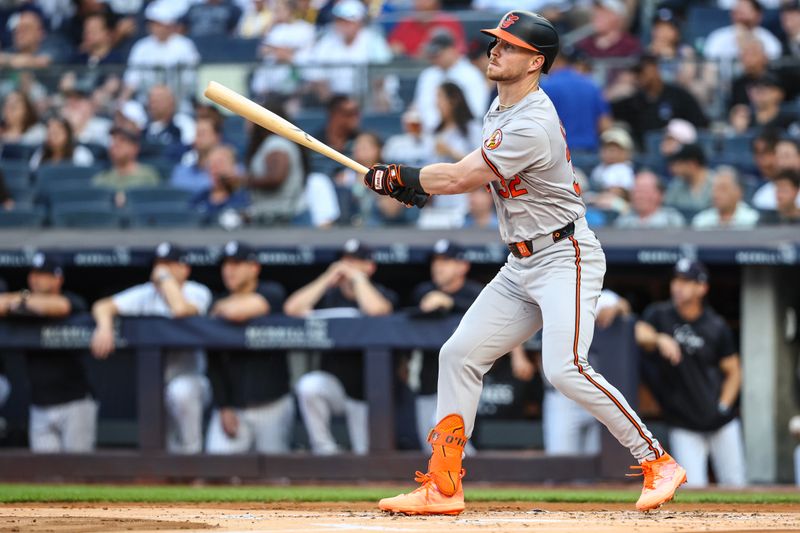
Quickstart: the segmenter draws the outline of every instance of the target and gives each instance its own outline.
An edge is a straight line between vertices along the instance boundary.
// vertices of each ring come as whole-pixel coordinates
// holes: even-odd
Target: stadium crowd
[[[504,8],[538,9],[560,26],[566,41],[543,86],[560,113],[593,227],[733,229],[800,222],[800,0],[720,0],[716,2],[664,1],[649,19],[635,0],[536,0],[504,2],[244,0],[50,1],[6,1],[0,14],[2,126],[0,133],[0,225],[72,227],[223,226],[411,226],[420,228],[497,227],[491,196],[483,189],[459,196],[436,198],[422,210],[404,208],[390,198],[367,194],[356,174],[261,128],[224,114],[197,96],[201,74],[213,56],[243,67],[250,97],[368,167],[383,160],[414,165],[458,160],[482,143],[479,122],[496,94],[484,78],[486,42],[467,29],[473,21],[492,27]],[[289,423],[298,408],[316,454],[336,453],[341,448],[328,429],[331,415],[345,414],[353,452],[366,453],[369,448],[359,352],[325,359],[291,388],[285,355],[229,351],[209,354],[182,350],[167,355],[164,402],[170,421],[168,449],[180,453],[286,452],[290,447]],[[97,324],[90,344],[95,358],[114,357],[114,317],[152,315],[178,318],[206,314],[237,323],[275,312],[301,317],[321,308],[344,308],[368,316],[392,313],[401,297],[371,279],[378,266],[362,243],[348,242],[339,261],[293,294],[264,279],[252,248],[234,241],[225,247],[220,273],[227,292],[217,296],[193,280],[182,250],[167,242],[157,248],[150,281],[96,302],[91,309]],[[702,303],[710,281],[702,264],[676,264],[671,301],[648,308],[636,330],[637,343],[656,354],[650,364],[662,387],[653,390],[677,430],[670,434],[677,458],[693,450],[712,455],[718,481],[741,486],[744,470],[736,406],[740,382],[737,348],[725,323]],[[39,353],[29,357],[32,397],[29,444],[37,451],[93,449],[97,408],[77,353],[72,358]],[[44,253],[36,258],[25,290],[0,293],[0,315],[63,317],[88,310],[80,296],[62,291],[63,269]],[[423,313],[459,312],[476,296],[460,246],[445,242],[434,251],[430,281],[414,290],[413,303]],[[688,350],[698,353],[696,376],[712,375],[709,392],[688,407],[674,392],[693,390],[674,369]],[[418,427],[427,427],[435,359],[423,353],[417,399]],[[537,359],[518,349],[511,357],[515,376],[530,380]],[[607,323],[630,310],[616,295],[609,295]],[[570,436],[549,439],[555,453]],[[203,425],[204,408],[214,407],[207,429]],[[713,457],[714,448],[731,451],[724,457]],[[270,375],[269,387],[252,378]],[[8,386],[0,379],[0,404]]]
[[[4,2],[0,15],[2,126],[0,133],[0,225],[87,227],[291,225],[326,227],[333,225],[415,225],[422,228],[492,227],[495,223],[485,192],[435,199],[422,211],[404,209],[364,193],[355,174],[237,117],[226,116],[198,95],[203,69],[222,62],[239,65],[249,96],[365,165],[386,160],[415,165],[458,159],[480,144],[479,122],[495,94],[483,75],[486,43],[473,28],[493,25],[501,4],[399,0],[386,2],[285,0],[21,1]],[[649,19],[635,0],[533,0],[513,6],[539,10],[556,22],[566,38],[557,62],[542,84],[560,113],[593,226],[714,228],[797,223],[800,219],[800,104],[798,100],[800,48],[800,4],[795,0],[694,2],[664,1]]]

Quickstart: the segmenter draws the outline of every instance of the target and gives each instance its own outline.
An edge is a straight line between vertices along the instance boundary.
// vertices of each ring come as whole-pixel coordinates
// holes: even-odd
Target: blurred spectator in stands
[[[31,397],[29,428],[29,444],[33,452],[50,453],[72,453],[91,452],[95,445],[98,406],[92,394],[83,360],[84,350],[29,350],[25,353]],[[76,294],[62,290],[64,279],[62,267],[53,256],[38,252],[33,257],[32,266],[27,278],[28,288],[22,291],[0,294],[0,317],[13,318],[23,320],[62,319],[75,314],[86,312],[86,302]]]
[[[1,168],[0,170],[0,207],[4,210],[8,211],[13,209],[15,207],[16,203],[6,185],[5,178]],[[0,292],[4,292],[2,286],[0,286]]]
[[[44,143],[33,154],[30,161],[31,170],[35,171],[41,164],[69,164],[77,166],[91,166],[94,162],[94,157],[91,151],[84,146],[76,144],[70,123],[66,119],[59,117],[52,117],[47,122],[47,131]]]
[[[636,174],[634,185],[631,191],[631,212],[620,216],[614,222],[614,226],[620,228],[638,229],[647,228],[675,228],[685,226],[685,221],[681,213],[673,208],[662,206],[663,194],[663,186],[658,176],[650,170],[642,170]]]
[[[465,217],[463,227],[468,228],[487,228],[494,229],[498,227],[498,221],[492,196],[485,188],[481,187],[469,193],[469,211]]]
[[[2,134],[0,138],[5,144],[21,144],[33,146],[41,144],[46,136],[46,127],[39,122],[39,117],[33,104],[26,94],[17,90],[8,94],[3,102],[2,113]]]
[[[340,205],[343,215],[343,219],[351,223],[359,223],[361,218],[370,212],[374,204],[378,199],[375,195],[367,194],[362,182],[362,176],[348,168],[342,168],[334,175],[333,180],[336,187]],[[383,145],[381,138],[375,132],[362,132],[354,139],[352,159],[368,168],[376,164],[380,163]],[[384,208],[387,213],[398,213],[388,206],[388,202],[384,202]]]
[[[441,9],[441,2],[437,0],[413,0],[414,9],[410,14],[402,19],[393,28],[388,39],[390,45],[395,54],[416,57],[424,56],[424,48],[438,28],[444,28],[453,36],[457,49],[462,53],[466,53],[466,44],[463,26],[459,20]]]
[[[252,203],[247,213],[253,221],[260,224],[288,223],[301,212],[306,165],[302,151],[297,144],[254,124],[251,130],[249,142],[245,157],[247,172],[246,186],[250,191]],[[268,97],[263,106],[281,117],[287,117],[280,95],[274,94]]]
[[[800,224],[800,172],[795,170],[783,170],[778,173],[773,182],[775,209],[762,211],[758,224],[766,225],[777,224]]]
[[[336,189],[330,177],[320,172],[310,172],[306,178],[303,196],[303,206],[299,215],[293,220],[293,225],[323,228],[328,228],[338,221],[341,215]]]
[[[295,403],[290,391],[290,380],[286,352],[278,351],[226,350],[208,352],[208,375],[213,391],[213,409],[206,437],[206,451],[213,454],[254,453],[289,453],[295,414]],[[244,243],[231,240],[223,248],[221,263],[221,275],[226,291],[214,298],[209,315],[238,325],[276,312],[281,312],[285,298],[285,290],[278,283],[259,280],[261,269],[256,250]]]
[[[750,104],[749,90],[751,85],[760,80],[768,73],[769,59],[766,54],[762,42],[753,36],[749,36],[742,39],[738,57],[742,67],[742,72],[732,81],[728,106],[729,109],[738,104]]]
[[[345,415],[352,451],[357,454],[366,454],[369,449],[369,437],[367,423],[368,406],[364,399],[363,378],[363,356],[361,352],[340,352],[323,354],[320,370],[314,370],[302,376],[296,385],[296,393],[300,410],[314,454],[325,455],[336,453],[340,450],[330,430],[331,415]],[[287,300],[284,306],[285,314],[295,317],[312,316],[313,309],[324,310],[344,316],[383,316],[391,313],[398,301],[397,294],[371,280],[377,267],[369,247],[354,239],[350,239],[344,244],[341,259],[330,265],[326,271],[315,280],[294,292]]]
[[[600,134],[611,126],[610,108],[602,93],[601,89],[591,77],[576,70],[573,66],[576,50],[563,47],[554,62],[548,75],[542,79],[541,86],[551,99],[562,122],[571,151],[595,151],[598,147]]]
[[[148,117],[144,107],[137,101],[133,100],[129,100],[118,107],[114,114],[113,126],[120,127],[125,129],[142,133],[148,121]]]
[[[800,58],[800,0],[785,0],[781,3],[780,14],[780,23],[784,33],[783,48],[783,55],[795,58],[796,59]]]
[[[623,0],[596,0],[594,4],[592,15],[592,26],[595,34],[578,42],[576,47],[588,56],[594,58],[627,57],[634,56],[641,53],[641,45],[638,39],[627,31],[628,23],[628,8]]]
[[[327,103],[327,118],[324,129],[315,137],[340,152],[350,155],[352,150],[352,144],[359,132],[361,113],[358,102],[347,95],[334,95]]]
[[[485,114],[489,104],[488,98],[489,92],[485,80],[485,74],[477,69],[459,50],[452,34],[447,29],[439,29],[434,32],[424,49],[424,54],[432,64],[420,73],[415,90],[414,105],[420,114],[425,132],[430,132],[440,125],[442,119],[438,106],[437,88],[445,82],[451,82],[457,85],[463,93],[472,115],[479,118]]]
[[[612,102],[612,115],[618,120],[626,122],[630,125],[635,141],[641,146],[645,132],[653,130],[659,130],[665,127],[671,118],[683,118],[699,128],[708,127],[708,120],[695,98],[684,88],[663,81],[659,70],[658,59],[650,55],[641,56],[638,65],[633,69],[636,74],[637,89],[633,95]]]
[[[262,59],[262,65],[255,70],[251,84],[252,91],[257,95],[265,95],[269,93],[276,93],[291,95],[298,89],[298,77],[294,63],[295,55],[302,50],[311,46],[315,39],[315,27],[308,22],[296,18],[292,6],[292,2],[285,0],[277,0],[274,5],[273,10],[272,23],[264,37],[258,54]]]
[[[752,113],[748,104],[738,104],[731,107],[731,108],[728,114],[727,123],[723,126],[722,131],[726,136],[740,136],[748,133],[752,120]]]
[[[165,242],[158,245],[155,251],[154,262],[149,281],[98,301],[94,304],[92,311],[96,324],[91,341],[91,348],[95,358],[106,359],[115,349],[114,320],[116,316],[158,316],[176,319],[206,314],[212,298],[208,287],[188,279],[192,271],[183,250],[171,243]],[[165,350],[164,377],[164,397],[167,414],[167,451],[174,453],[199,453],[202,449],[202,427],[203,409],[210,399],[210,386],[205,374],[205,354],[201,349],[176,349]]]
[[[216,222],[220,215],[228,211],[232,211],[238,214],[243,213],[250,204],[250,196],[247,190],[241,188],[242,178],[237,171],[235,150],[231,147],[226,145],[217,145],[211,149],[204,164],[212,185],[207,189],[198,193],[191,201],[192,208],[203,214],[208,222]]]
[[[778,171],[775,153],[775,148],[780,138],[781,132],[768,128],[763,130],[753,139],[751,144],[757,178],[764,181],[769,181],[774,178]],[[767,208],[759,206],[754,197],[754,206],[760,209]],[[767,197],[771,193],[766,193]]]
[[[341,0],[333,6],[332,13],[335,19],[330,28],[323,33],[314,45],[295,56],[295,61],[302,69],[302,77],[311,83],[313,92],[324,102],[333,94],[345,94],[354,95],[362,92],[367,88],[364,67],[369,64],[379,64],[388,63],[392,57],[392,53],[384,37],[371,27],[366,26],[367,8],[360,0]]]
[[[683,52],[688,45],[683,44],[681,32],[681,28],[673,12],[667,8],[661,8],[657,10],[652,22],[650,40],[645,51],[657,57],[662,61],[667,61],[679,59],[683,57]]]
[[[58,50],[43,45],[47,34],[41,14],[36,8],[28,7],[22,9],[10,17],[10,22],[13,27],[13,41],[11,49],[7,52],[0,52],[0,67],[15,69],[35,69],[48,67],[58,56]]]
[[[666,127],[659,146],[659,153],[663,158],[668,158],[681,150],[683,146],[696,143],[697,139],[697,131],[693,124],[683,119],[675,118],[669,121]]]
[[[592,171],[589,178],[593,190],[604,190],[613,186],[618,186],[628,190],[633,186],[633,165],[632,158],[634,146],[633,140],[628,132],[623,127],[615,126],[604,131],[600,137],[600,162]],[[604,175],[607,169],[614,165],[621,165],[626,166],[629,172],[625,173],[618,172],[613,175],[615,183],[607,183]]]
[[[753,147],[757,163],[761,162],[758,169],[763,168],[762,175],[769,181],[758,188],[753,197],[753,206],[761,210],[773,210],[777,209],[775,189],[775,180],[783,171],[800,172],[800,149],[796,140],[789,138],[776,139],[770,153],[770,147],[768,140],[756,138],[761,141]],[[762,150],[766,153],[756,154],[755,150]],[[797,205],[800,206],[800,196],[797,200]]]
[[[707,37],[703,46],[703,54],[707,59],[732,61],[740,54],[740,42],[744,37],[752,36],[758,39],[762,44],[767,57],[771,60],[777,59],[781,54],[781,43],[770,31],[760,26],[763,18],[763,8],[758,0],[737,0],[730,12],[733,24],[712,31]]]
[[[687,486],[703,487],[708,484],[707,472],[709,455],[717,483],[741,488],[745,483],[745,460],[741,424],[737,414],[737,405],[741,387],[741,365],[733,335],[728,325],[704,300],[709,290],[707,269],[701,263],[683,258],[676,264],[670,287],[671,301],[653,303],[646,308],[635,330],[636,342],[648,353],[642,358],[644,380],[653,392],[670,426],[669,434],[672,452],[687,470]]]
[[[381,160],[397,161],[402,164],[419,167],[432,163],[434,159],[433,149],[434,143],[432,135],[423,131],[422,120],[418,111],[411,106],[401,117],[404,132],[389,137],[384,146]]]
[[[143,142],[150,150],[156,150],[156,154],[175,162],[179,161],[186,149],[185,147],[193,142],[195,134],[195,125],[192,119],[184,115],[176,114],[176,103],[172,92],[168,86],[159,84],[154,86],[149,90],[147,107],[149,116],[149,121],[144,130]]]
[[[110,169],[100,172],[92,178],[92,184],[97,187],[105,187],[117,190],[115,202],[118,207],[122,207],[125,203],[124,191],[131,188],[160,185],[160,178],[156,170],[147,164],[143,164],[138,161],[140,142],[139,135],[135,132],[117,127],[111,130],[111,142],[109,148]]]
[[[96,106],[86,88],[81,86],[75,86],[67,91],[64,95],[65,99],[61,111],[62,116],[68,120],[71,125],[76,142],[86,144],[93,144],[108,146],[110,129],[112,128],[112,121],[97,114]],[[137,129],[141,130],[141,125]]]
[[[206,168],[206,160],[211,150],[222,142],[222,121],[207,116],[197,118],[195,139],[193,145],[193,149],[185,153],[180,164],[175,167],[170,178],[170,185],[174,187],[188,190],[197,193],[208,189],[211,185],[211,179]]]
[[[409,226],[413,226],[419,218],[420,214],[419,209],[410,209],[396,201],[390,203],[391,197],[382,196],[375,199],[369,208],[365,218],[364,225],[368,227]]]
[[[211,36],[220,36],[231,35],[237,27],[242,11],[232,0],[200,0],[189,7],[182,20],[192,38],[201,38]]]
[[[785,90],[781,80],[775,73],[767,73],[760,78],[751,82],[747,91],[753,111],[753,122],[752,126],[760,128],[777,128],[785,132],[798,119],[797,114],[792,111],[781,110],[785,97]]]
[[[687,144],[669,158],[669,166],[670,174],[674,177],[670,182],[664,199],[664,203],[683,212],[688,211],[698,212],[711,206],[712,202],[712,185],[713,173],[708,166],[705,154],[701,146],[697,144]]]
[[[754,227],[758,223],[759,213],[742,200],[743,194],[738,171],[733,166],[721,166],[716,168],[712,180],[712,207],[699,212],[692,220],[692,227],[699,229],[723,228],[746,229]]]
[[[126,100],[135,94],[141,101],[152,86],[160,83],[169,85],[177,101],[183,101],[194,95],[196,90],[195,68],[201,59],[193,42],[187,37],[179,33],[177,23],[181,13],[181,6],[168,0],[155,0],[149,4],[145,10],[145,17],[148,23],[148,35],[139,40],[133,45],[128,58],[128,67],[124,76],[125,90],[121,99]]]
[[[94,12],[85,17],[83,24],[83,35],[78,54],[74,58],[73,63],[87,66],[91,68],[99,66],[123,64],[125,60],[124,56],[114,45],[114,29],[112,20],[108,14],[100,12]]]
[[[471,265],[466,256],[466,251],[460,244],[442,238],[434,244],[430,260],[430,279],[417,285],[410,294],[414,307],[414,313],[417,317],[434,318],[441,318],[465,313],[483,289],[483,284],[467,278]],[[439,351],[423,351],[419,378],[420,385],[416,399],[416,413],[417,433],[422,449],[430,449],[427,440],[427,432],[435,421],[437,381],[439,366],[438,361]]]
[[[295,0],[295,6],[293,10],[294,16],[300,20],[303,20],[312,24],[316,24],[318,21],[320,8],[315,3],[310,0]]]
[[[266,0],[252,0],[247,3],[239,20],[236,34],[239,38],[248,39],[262,38],[275,22],[273,17],[274,15],[273,11],[279,3],[286,3],[285,0],[270,2]]]

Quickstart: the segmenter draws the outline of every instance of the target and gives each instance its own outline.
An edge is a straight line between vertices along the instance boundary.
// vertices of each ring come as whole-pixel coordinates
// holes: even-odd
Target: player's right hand
[[[93,356],[98,359],[105,359],[115,350],[115,344],[114,333],[112,329],[96,328],[93,333],[90,345]]]
[[[408,187],[396,185],[390,196],[407,207],[416,207],[421,208],[425,206],[430,195],[420,193]]]
[[[393,164],[378,164],[372,166],[364,177],[364,182],[366,187],[381,195],[390,195],[397,187],[401,186],[399,165]]]

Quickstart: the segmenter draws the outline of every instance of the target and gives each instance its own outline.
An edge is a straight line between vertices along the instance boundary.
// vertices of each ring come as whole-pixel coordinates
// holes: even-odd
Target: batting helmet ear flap
[[[496,37],[488,46],[486,52],[487,57],[491,58],[491,52],[494,47],[498,44],[499,41]]]

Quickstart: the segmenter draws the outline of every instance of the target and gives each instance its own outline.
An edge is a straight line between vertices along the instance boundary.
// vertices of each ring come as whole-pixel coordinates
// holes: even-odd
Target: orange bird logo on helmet
[[[509,14],[502,22],[500,27],[503,29],[507,28],[519,20],[519,17],[513,14]]]

